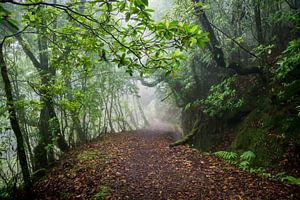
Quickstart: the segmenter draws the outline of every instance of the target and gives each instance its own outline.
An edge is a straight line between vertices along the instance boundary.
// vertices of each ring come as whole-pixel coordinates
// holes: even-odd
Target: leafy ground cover
[[[145,130],[136,132],[109,135],[100,142],[96,142],[85,146],[79,150],[75,150],[68,153],[62,161],[55,167],[43,178],[36,183],[34,189],[34,199],[132,199],[140,200],[167,199],[188,199],[192,200],[207,199],[295,199],[299,198],[298,187],[293,186],[270,180],[258,175],[245,172],[238,169],[218,158],[212,155],[206,154],[185,146],[169,147],[171,138],[169,133],[155,131]]]

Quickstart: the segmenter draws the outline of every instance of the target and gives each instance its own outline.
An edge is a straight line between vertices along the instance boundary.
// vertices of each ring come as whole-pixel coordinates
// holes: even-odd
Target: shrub
[[[236,78],[235,77],[231,77],[224,80],[224,81],[219,84],[213,85],[210,90],[209,94],[206,99],[204,99],[200,101],[204,108],[203,112],[207,113],[209,116],[214,117],[221,117],[225,114],[231,111],[235,110],[239,108],[243,105],[244,101],[244,99],[243,98],[239,98],[236,91],[233,87],[233,84]]]

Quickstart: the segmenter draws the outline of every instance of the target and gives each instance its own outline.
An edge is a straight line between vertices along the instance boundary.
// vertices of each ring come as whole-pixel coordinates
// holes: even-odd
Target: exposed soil
[[[118,199],[145,200],[169,200],[174,199],[178,200],[225,199],[296,199],[300,197],[295,194],[297,188],[274,181],[269,180],[255,174],[251,174],[237,169],[217,158],[213,156],[201,153],[186,146],[171,147],[170,149],[169,144],[172,136],[167,132],[156,130],[145,130],[139,132],[116,134],[110,135],[100,142],[94,143],[86,146],[82,149],[68,153],[58,166],[52,169],[45,178],[36,183],[34,193],[36,199],[109,199],[114,200]]]

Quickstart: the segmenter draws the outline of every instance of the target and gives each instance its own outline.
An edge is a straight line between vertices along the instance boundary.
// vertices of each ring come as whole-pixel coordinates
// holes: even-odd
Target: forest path
[[[265,179],[257,175],[248,173],[238,170],[214,156],[203,154],[195,150],[185,146],[169,147],[171,136],[169,132],[159,131],[144,130],[131,133],[114,134],[107,137],[102,141],[88,145],[79,151],[73,151],[66,155],[65,159],[48,174],[46,178],[36,183],[35,188],[36,199],[116,199],[147,200],[172,199],[176,200],[227,199],[291,199],[293,187]]]

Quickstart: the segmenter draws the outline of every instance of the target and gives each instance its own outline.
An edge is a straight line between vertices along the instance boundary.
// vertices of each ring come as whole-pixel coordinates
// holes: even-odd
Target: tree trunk
[[[257,40],[259,45],[265,45],[266,43],[265,38],[263,34],[262,23],[261,16],[260,1],[256,0],[253,0],[254,14],[256,30]],[[266,65],[267,61],[267,57],[266,53],[263,53],[262,55],[262,59],[260,63],[262,66]]]
[[[88,142],[87,141],[87,138],[85,132],[82,127],[81,124],[79,117],[79,113],[75,112],[77,111],[73,111],[71,112],[73,125],[74,127],[75,132],[76,130],[77,137],[79,140],[79,144],[84,143]]]
[[[110,128],[111,133],[115,133],[114,126],[113,128],[112,115],[113,102],[114,102],[113,94],[111,94],[110,97],[110,103],[108,113],[108,120]],[[113,92],[113,87],[112,90]]]
[[[79,110],[72,110],[70,111],[72,122],[73,128],[75,131],[77,136],[78,142],[79,144],[88,142],[87,141],[87,138],[83,126],[82,128],[81,122],[79,116]],[[71,77],[69,76],[67,77],[66,78],[65,85],[68,90],[71,91],[73,90],[71,82]],[[71,93],[68,93],[67,96],[68,101],[73,101],[74,97],[73,96]]]
[[[146,117],[140,101],[138,96],[136,96],[136,100],[138,109],[142,118],[144,123],[143,126],[145,127],[149,126],[149,123]]]
[[[33,166],[34,166],[33,158],[34,158],[32,150],[30,143],[28,128],[28,123],[26,117],[26,112],[24,106],[21,106],[17,109],[16,109],[18,120],[19,118],[19,123],[22,134],[23,132],[23,136],[29,155],[28,163],[30,163],[32,167]],[[23,100],[25,97],[21,95],[20,94],[18,78],[19,78],[18,70],[16,65],[14,65],[13,72],[14,70],[14,75],[12,78],[11,83],[12,81],[13,91],[14,91],[16,100]],[[17,63],[18,57],[14,47],[13,49],[13,58],[15,63]]]
[[[12,93],[12,87],[9,79],[7,67],[4,60],[3,49],[3,43],[1,43],[0,46],[0,61],[1,73],[3,81],[5,88],[6,97],[7,99],[6,104],[8,109],[10,122],[12,128],[16,137],[17,143],[17,153],[21,168],[25,186],[26,189],[30,190],[31,186],[32,186],[30,178],[30,174],[26,157],[26,153],[25,151],[23,138],[22,134],[17,117],[16,110]]]
[[[210,34],[208,35],[210,42],[208,43],[206,43],[207,48],[209,49],[218,67],[226,67],[226,64],[224,58],[224,54],[219,42],[211,25],[210,24],[208,19],[204,11],[203,11],[198,7],[196,7],[195,10],[196,13],[199,18],[199,21],[204,31],[208,32]],[[195,4],[196,3],[199,3],[199,0],[193,0]]]
[[[61,131],[59,121],[55,111],[53,100],[54,99],[50,98],[47,103],[47,106],[49,110],[51,125],[50,127],[52,132],[52,136],[53,134],[57,143],[57,145],[61,151],[66,152],[69,148],[69,147],[66,141],[64,136]]]
[[[254,2],[253,1],[254,10],[255,24],[256,28],[257,38],[258,43],[263,45],[264,43],[265,45],[265,42],[262,29],[261,16],[260,5],[260,1],[254,0],[253,0]]]
[[[55,111],[53,98],[49,91],[48,87],[52,85],[51,80],[56,74],[55,69],[49,65],[48,44],[46,36],[42,36],[38,41],[38,45],[40,53],[39,52],[40,62],[40,67],[42,71],[40,72],[42,81],[42,88],[40,92],[41,94],[41,100],[43,104],[43,108],[44,112],[41,112],[40,119],[44,121],[50,121],[43,124],[47,127],[40,127],[40,133],[41,135],[45,134],[41,131],[45,131],[46,128],[51,131],[48,134],[50,135],[45,138],[47,138],[46,145],[51,145],[53,137],[55,139],[60,150],[64,152],[68,150],[68,146],[66,141],[60,129],[59,121]],[[49,155],[51,160],[52,156],[53,155]],[[51,154],[51,150],[49,153]]]
[[[119,100],[116,105],[118,110],[119,110],[120,114],[122,117],[122,121],[123,129],[126,130],[127,130],[126,127],[126,118],[122,109],[122,107],[120,101],[121,98],[119,94],[118,98]]]
[[[195,12],[198,17],[200,23],[202,28],[204,31],[209,33],[208,37],[209,37],[210,41],[206,45],[207,49],[208,48],[212,55],[215,62],[218,67],[227,68],[226,63],[224,58],[224,54],[222,49],[210,22],[209,21],[204,11],[199,7],[195,7]],[[229,68],[235,71],[235,73],[242,75],[245,75],[255,73],[261,73],[262,71],[257,67],[247,68],[243,68],[237,63],[232,62],[228,64],[228,68]],[[191,0],[195,3],[199,3],[201,1],[199,0]]]
[[[35,159],[39,160],[39,164],[45,165],[42,168],[47,166],[48,161],[47,157],[47,151],[45,150],[48,145],[52,143],[48,138],[54,136],[57,142],[57,146],[63,151],[67,151],[67,143],[61,133],[58,119],[55,113],[55,111],[52,96],[46,88],[51,85],[51,79],[55,74],[55,70],[53,67],[49,67],[49,63],[48,48],[47,39],[45,36],[41,37],[38,41],[39,53],[40,60],[37,59],[29,47],[19,34],[14,36],[18,41],[22,47],[25,53],[30,59],[34,66],[38,71],[42,82],[42,86],[46,86],[40,91],[41,97],[41,101],[43,106],[41,113],[39,127],[39,131],[41,136],[41,140],[34,151],[36,154]],[[53,122],[57,124],[53,126],[57,127],[55,131],[48,134],[51,134],[45,138],[43,138],[45,134],[47,134],[50,129],[55,130],[48,127],[41,127],[44,126],[48,126],[49,123],[44,122],[53,118]],[[5,28],[14,34],[18,32],[16,29],[9,26],[4,25],[4,29]],[[57,59],[60,60],[65,54],[61,54],[63,55]],[[43,118],[47,116],[49,118]],[[47,108],[45,107],[47,104]],[[48,115],[45,114],[48,113]]]

